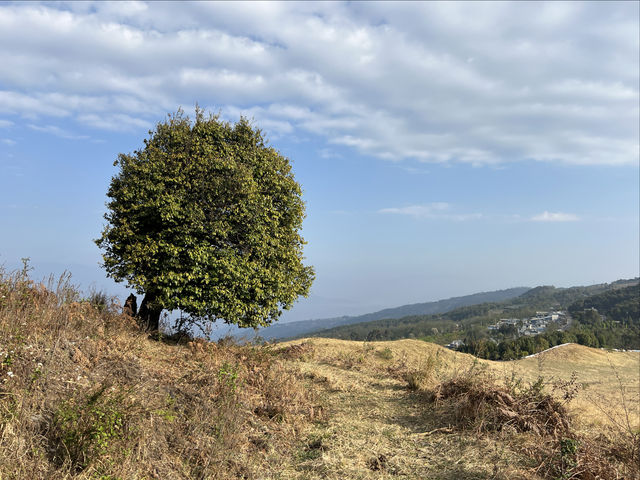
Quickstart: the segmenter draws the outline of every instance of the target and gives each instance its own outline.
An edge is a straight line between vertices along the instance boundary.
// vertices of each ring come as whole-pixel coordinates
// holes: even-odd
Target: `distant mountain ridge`
[[[262,329],[258,332],[259,336],[267,340],[295,337],[335,327],[384,319],[398,319],[406,316],[445,313],[460,307],[489,302],[499,302],[515,298],[530,290],[530,287],[517,287],[509,289],[478,293],[464,296],[450,298],[437,301],[404,305],[357,316],[347,316],[291,322],[273,325]]]
[[[500,301],[479,302],[454,308],[441,313],[410,315],[399,318],[385,318],[341,325],[311,333],[309,336],[363,341],[396,340],[410,338],[418,338],[442,344],[458,339],[473,341],[486,336],[486,326],[494,323],[501,318],[527,318],[542,310],[554,309],[565,310],[573,305],[584,305],[577,310],[593,306],[602,308],[613,320],[622,321],[631,324],[637,324],[637,306],[632,304],[637,301],[638,278],[592,285],[563,288],[551,286],[540,286],[527,290],[519,296]],[[615,312],[613,316],[604,307]]]

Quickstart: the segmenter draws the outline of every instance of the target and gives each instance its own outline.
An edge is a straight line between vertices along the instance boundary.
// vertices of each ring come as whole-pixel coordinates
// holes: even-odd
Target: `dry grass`
[[[307,476],[297,476],[294,470],[286,478],[411,478],[458,479],[637,478],[637,436],[624,436],[637,431],[634,426],[620,428],[608,418],[632,418],[616,403],[593,405],[593,398],[584,398],[597,390],[606,399],[619,398],[621,386],[626,391],[626,409],[630,414],[636,407],[629,394],[637,386],[640,374],[637,354],[614,352],[609,353],[578,346],[570,346],[551,352],[561,358],[528,359],[515,362],[488,362],[423,342],[410,340],[362,343],[328,339],[314,339],[305,342],[312,345],[314,359],[298,363],[301,369],[326,391],[327,422],[317,427],[309,442],[322,448],[306,448],[301,455],[304,460],[295,467]],[[586,404],[609,411],[597,425],[580,416]],[[583,384],[587,378],[593,383],[585,390]],[[284,345],[289,348],[300,342],[291,342]]]
[[[312,343],[315,349],[314,361],[361,369],[385,370],[399,379],[426,370],[434,370],[429,376],[432,384],[460,374],[475,364],[479,368],[484,368],[495,376],[506,381],[520,381],[524,383],[534,383],[542,376],[547,384],[574,379],[581,391],[568,407],[569,411],[577,420],[577,425],[586,429],[608,428],[616,424],[628,424],[634,430],[640,429],[640,352],[613,352],[572,344],[551,350],[537,357],[508,362],[498,362],[478,359],[470,355],[449,350],[437,345],[416,340],[402,340],[390,342],[358,342],[330,339],[313,339],[289,342],[284,345],[293,345],[304,342]],[[379,356],[382,351],[391,359],[384,359]]]
[[[118,314],[119,306],[112,301],[99,304],[81,301],[77,290],[64,279],[47,287],[31,282],[23,272],[0,275],[0,475],[1,479],[76,478],[125,479],[262,478],[279,473],[298,445],[312,419],[317,419],[321,412],[312,389],[294,367],[270,347],[223,345],[198,341],[179,345],[153,340],[138,330],[133,319]]]
[[[570,406],[571,413],[578,419],[581,428],[592,430],[620,426],[624,424],[625,428],[638,430],[640,426],[640,352],[613,352],[573,344],[548,351],[537,357],[510,362],[491,362],[491,369],[498,374],[506,376],[514,375],[530,383],[541,375],[550,383],[557,381],[568,381],[573,374],[577,383],[580,387],[580,392]]]
[[[638,451],[637,434],[638,354],[600,351],[571,345],[536,358],[510,362],[484,362],[431,344],[410,340],[366,343],[316,339],[273,346],[241,346],[228,343],[157,341],[140,332],[132,319],[118,314],[119,305],[96,294],[93,302],[83,301],[65,278],[46,287],[32,283],[24,274],[0,275],[0,479],[188,479],[246,478],[251,479],[468,479],[623,478],[634,478],[637,472],[625,467]],[[541,409],[512,392],[525,392],[541,375],[560,403],[565,393],[576,398],[565,406],[573,420],[570,430],[526,427],[545,418],[545,412],[564,414],[550,399]]]
[[[414,368],[430,371],[428,383],[446,370],[460,368],[474,364],[471,357],[460,359],[454,353],[433,345],[410,341],[361,343],[322,339],[312,339],[313,359],[298,361],[299,368],[325,392],[323,402],[327,411],[324,421],[315,425],[314,431],[308,437],[307,446],[299,452],[299,461],[291,464],[281,478],[330,479],[357,478],[362,479],[383,479],[398,478],[421,479],[522,479],[529,478],[527,469],[529,460],[519,452],[504,448],[503,444],[487,437],[451,430],[433,415],[421,392],[407,390],[406,375]],[[421,358],[417,354],[424,344],[428,356]]]

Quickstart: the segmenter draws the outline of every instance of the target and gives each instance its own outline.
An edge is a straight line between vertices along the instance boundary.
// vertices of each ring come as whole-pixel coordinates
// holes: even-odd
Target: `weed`
[[[559,441],[561,478],[566,478],[569,472],[575,468],[577,464],[576,456],[578,451],[579,441],[574,438],[561,438]]]
[[[365,356],[362,352],[354,351],[348,351],[344,352],[338,352],[337,359],[339,365],[343,368],[348,370],[353,369],[359,369],[365,360]]]
[[[108,296],[106,292],[92,289],[89,294],[85,301],[86,301],[90,304],[96,309],[101,312],[106,310],[113,303],[113,299]]]
[[[441,365],[441,361],[438,350],[435,355],[429,355],[424,363],[421,364],[417,369],[408,371],[404,375],[404,379],[407,383],[408,389],[416,391],[423,391],[427,389],[435,379]]]
[[[375,351],[375,347],[369,342],[365,341],[362,346],[362,351],[365,355],[374,351]]]
[[[327,436],[320,434],[311,434],[307,439],[304,447],[299,450],[297,456],[299,461],[303,461],[314,460],[322,456],[322,453],[328,450],[327,442]]]
[[[222,386],[228,389],[235,394],[237,388],[237,384],[238,376],[237,366],[229,364],[225,362],[220,368],[217,373],[218,381]]]
[[[76,469],[83,470],[92,460],[115,452],[123,439],[128,435],[127,420],[126,412],[132,409],[124,403],[125,392],[120,390],[113,391],[108,384],[103,384],[89,394],[63,401],[53,415],[52,426],[49,435],[55,448],[54,461],[63,465],[67,460]]]
[[[376,355],[380,358],[384,360],[392,360],[394,355],[392,350],[390,348],[386,347],[385,349],[379,350],[376,351]]]

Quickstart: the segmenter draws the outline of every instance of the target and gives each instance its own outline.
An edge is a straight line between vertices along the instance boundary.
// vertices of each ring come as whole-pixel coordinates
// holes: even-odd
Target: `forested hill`
[[[620,283],[603,292],[575,301],[567,309],[572,319],[570,324],[560,330],[549,329],[543,333],[533,336],[521,336],[517,338],[505,336],[497,343],[486,338],[471,338],[461,347],[461,351],[483,358],[498,360],[509,360],[540,352],[554,346],[569,343],[577,343],[588,347],[633,350],[640,349],[640,286],[637,284],[625,287]]]
[[[632,285],[638,285],[638,279],[620,280],[608,284],[606,283],[587,286],[581,286],[566,288],[558,288],[551,286],[541,286],[529,290],[519,297],[522,303],[532,306],[538,306],[542,308],[554,308],[552,307],[566,308],[571,304],[582,299],[605,292],[613,291],[628,287]]]
[[[517,287],[508,289],[488,292],[483,292],[465,296],[455,297],[438,301],[412,304],[382,310],[357,316],[346,316],[331,318],[309,320],[277,324],[260,330],[258,335],[267,340],[272,339],[296,337],[343,325],[348,325],[384,319],[396,319],[412,315],[424,315],[444,313],[460,307],[490,302],[499,302],[517,297],[530,289],[530,287]]]
[[[536,311],[551,309],[567,309],[571,306],[585,304],[585,308],[596,307],[609,301],[611,309],[616,309],[613,305],[618,299],[626,304],[634,300],[626,297],[628,288],[630,292],[637,291],[638,279],[618,281],[608,284],[563,288],[548,286],[537,287],[527,291],[518,297],[502,301],[481,303],[456,308],[444,313],[427,315],[412,315],[401,318],[389,318],[341,326],[317,332],[312,336],[354,340],[394,340],[406,338],[419,338],[441,344],[447,343],[455,339],[474,341],[480,340],[488,336],[487,326],[496,322],[501,318],[525,318],[534,315]],[[497,340],[508,339],[510,332],[496,332]],[[634,314],[632,309],[622,307],[630,316]]]
[[[640,284],[627,287],[608,291],[582,299],[576,302],[569,307],[569,311],[573,317],[583,325],[605,326],[609,323],[640,326]]]

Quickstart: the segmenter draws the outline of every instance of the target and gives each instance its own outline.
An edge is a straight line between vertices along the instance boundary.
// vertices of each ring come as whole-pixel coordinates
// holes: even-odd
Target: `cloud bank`
[[[434,202],[429,204],[413,205],[380,209],[377,213],[407,216],[417,219],[446,220],[460,221],[486,219],[496,219],[506,221],[556,222],[575,222],[582,219],[574,214],[559,212],[550,212],[546,211],[528,218],[522,216],[518,214],[484,215],[481,213],[454,213],[450,204],[443,202]]]
[[[454,213],[450,212],[452,206],[447,203],[443,202],[435,202],[425,205],[413,205],[402,207],[396,207],[380,209],[377,213],[386,214],[391,214],[409,216],[418,219],[432,219],[445,220],[462,221],[479,219],[483,216],[477,213],[467,214]]]
[[[83,137],[67,128],[110,130],[145,129],[180,105],[189,109],[197,102],[235,121],[240,114],[251,116],[272,137],[318,135],[328,146],[345,147],[367,155],[395,161],[458,162],[481,165],[527,160],[585,165],[636,165],[638,159],[639,87],[639,6],[637,2],[541,2],[273,3],[66,2],[52,4],[4,4],[0,6],[0,42],[11,47],[0,50],[0,126],[22,121],[41,122],[55,135],[55,126],[68,137]]]
[[[573,214],[558,212],[552,212],[544,211],[543,213],[536,215],[531,218],[532,221],[541,222],[574,222],[580,220],[578,216]]]

